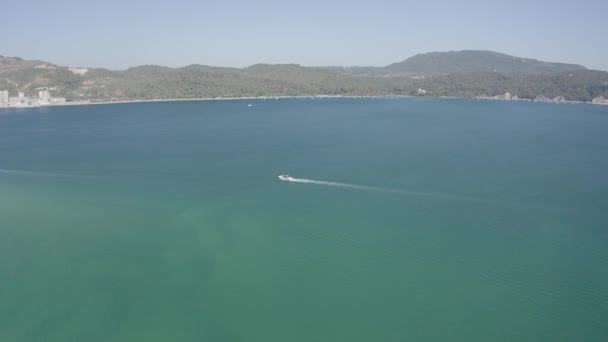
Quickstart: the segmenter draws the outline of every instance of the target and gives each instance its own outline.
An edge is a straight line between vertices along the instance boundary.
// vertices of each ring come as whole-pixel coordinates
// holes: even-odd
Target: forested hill
[[[20,90],[29,95],[37,94],[36,88],[49,87],[53,96],[62,96],[70,100],[114,100],[225,97],[264,96],[288,96],[325,94],[330,95],[379,95],[387,93],[379,80],[359,78],[321,69],[304,67],[295,64],[283,65],[274,65],[260,64],[240,69],[194,65],[178,68],[172,68],[149,65],[136,67],[121,71],[90,68],[70,68],[39,61],[28,61],[17,58],[0,57],[0,90],[6,89],[13,94]]]
[[[346,68],[316,68],[290,64],[273,65],[269,64],[258,64],[244,68],[231,68],[194,65],[178,68],[149,65],[140,66],[120,71],[91,68],[70,68],[42,61],[29,61],[14,57],[0,57],[0,90],[9,90],[11,96],[16,96],[17,91],[25,92],[26,96],[35,96],[39,88],[48,87],[53,96],[66,98],[70,101],[86,100],[91,101],[102,101],[231,97],[337,95],[364,96],[399,95],[472,97],[501,95],[508,92],[521,98],[558,97],[574,101],[589,101],[600,96],[608,97],[608,72],[589,70],[577,65],[552,63],[523,59],[513,62],[509,56],[498,54],[498,60],[506,60],[501,64],[464,62],[466,54],[456,53],[458,63],[447,63],[440,70],[432,66],[431,59],[445,60],[446,56],[422,59],[429,63],[422,63],[419,57],[385,67],[400,71],[383,77],[370,71],[379,68],[368,67]],[[411,70],[418,70],[425,76],[409,75]],[[447,72],[444,70],[455,70],[457,64],[459,72]],[[432,53],[418,56],[436,56]],[[349,74],[346,69],[358,71]]]
[[[464,51],[440,52],[434,52],[416,55],[398,63],[391,64],[385,68],[388,72],[394,75],[398,74],[405,75],[433,75],[456,74],[486,72],[494,72],[507,75],[533,75],[551,73],[557,73],[566,71],[587,70],[582,65],[545,62],[532,59],[517,57],[491,51],[462,50]]]
[[[384,67],[325,67],[326,69],[357,76],[395,77],[404,76],[435,76],[453,74],[464,74],[488,72],[494,72],[505,75],[515,76],[557,73],[567,71],[586,70],[584,66],[573,64],[546,62],[532,59],[517,57],[491,51],[477,50],[465,50],[461,51],[437,52],[418,54],[398,63],[394,63]]]

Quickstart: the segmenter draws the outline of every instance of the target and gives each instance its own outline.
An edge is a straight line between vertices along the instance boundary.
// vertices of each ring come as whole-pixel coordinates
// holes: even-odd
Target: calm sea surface
[[[608,341],[608,107],[459,100],[394,99],[283,99],[262,100],[152,103],[0,110],[0,341],[505,341]],[[294,184],[277,180],[279,173],[313,181]]]

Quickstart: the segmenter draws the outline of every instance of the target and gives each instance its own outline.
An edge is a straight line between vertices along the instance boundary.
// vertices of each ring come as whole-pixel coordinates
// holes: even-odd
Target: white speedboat
[[[278,176],[279,180],[284,181],[294,181],[294,178],[288,175],[280,175]]]

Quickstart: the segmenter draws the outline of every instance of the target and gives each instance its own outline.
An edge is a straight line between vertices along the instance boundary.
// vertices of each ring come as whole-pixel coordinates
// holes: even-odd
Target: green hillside
[[[580,65],[560,63],[553,63],[518,57],[490,51],[464,50],[463,51],[441,52],[434,52],[416,55],[401,62],[389,65],[384,69],[390,74],[417,75],[431,75],[472,73],[481,72],[496,72],[500,74],[520,75],[521,74],[535,74],[556,73],[575,70],[585,70],[586,68]]]
[[[135,67],[120,71],[113,71],[105,69],[86,69],[76,70],[41,61],[29,61],[13,57],[0,57],[0,90],[7,89],[14,97],[18,90],[35,97],[38,88],[48,87],[54,97],[64,97],[71,101],[107,101],[155,99],[275,96],[339,95],[352,96],[409,95],[470,97],[499,95],[508,92],[521,98],[533,99],[539,96],[554,97],[563,96],[566,100],[589,101],[600,96],[608,97],[608,72],[588,70],[580,66],[521,59],[491,52],[465,51],[455,53],[433,53],[415,56],[403,62],[386,67],[396,71],[388,76],[380,77],[379,68],[368,67],[352,68],[316,68],[290,64],[273,65],[269,64],[258,64],[243,68],[214,67],[196,64],[178,68],[149,65]],[[428,75],[411,77],[412,70]],[[347,75],[344,70],[357,70],[356,75]]]
[[[534,75],[587,69],[581,65],[545,62],[532,59],[517,57],[491,51],[464,50],[462,51],[420,53],[401,62],[391,64],[385,67],[325,67],[326,69],[354,76],[376,76],[387,77],[410,76],[430,76],[487,72],[494,72],[507,75]]]

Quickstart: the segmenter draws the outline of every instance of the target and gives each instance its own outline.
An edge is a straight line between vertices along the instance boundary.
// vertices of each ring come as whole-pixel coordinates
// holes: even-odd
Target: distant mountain
[[[384,68],[389,74],[396,75],[427,75],[458,74],[480,72],[495,72],[508,75],[531,74],[557,73],[566,71],[581,70],[587,70],[582,65],[545,62],[532,59],[517,57],[491,51],[463,50],[464,51],[440,52],[434,52],[415,55],[401,62],[392,64]]]
[[[587,69],[583,66],[574,64],[554,63],[512,56],[492,51],[472,50],[464,50],[462,51],[420,53],[401,62],[391,64],[385,67],[326,67],[326,69],[336,71],[355,76],[372,76],[393,77],[404,76],[408,77],[474,73],[485,72],[494,72],[506,75],[534,75]]]
[[[336,95],[361,96],[394,95],[473,97],[484,96],[503,96],[506,92],[521,98],[561,98],[588,102],[601,96],[608,97],[608,72],[588,70],[578,65],[545,62],[515,57],[488,51],[462,51],[454,52],[419,54],[402,62],[383,67],[306,67],[294,64],[258,64],[243,68],[215,67],[195,64],[179,68],[145,65],[118,71],[94,68],[71,68],[36,60],[30,61],[15,57],[0,57],[0,90],[9,90],[10,96],[15,96],[19,90],[29,96],[35,96],[42,87],[48,88],[53,96],[64,97],[69,101],[103,101],[232,97]]]

